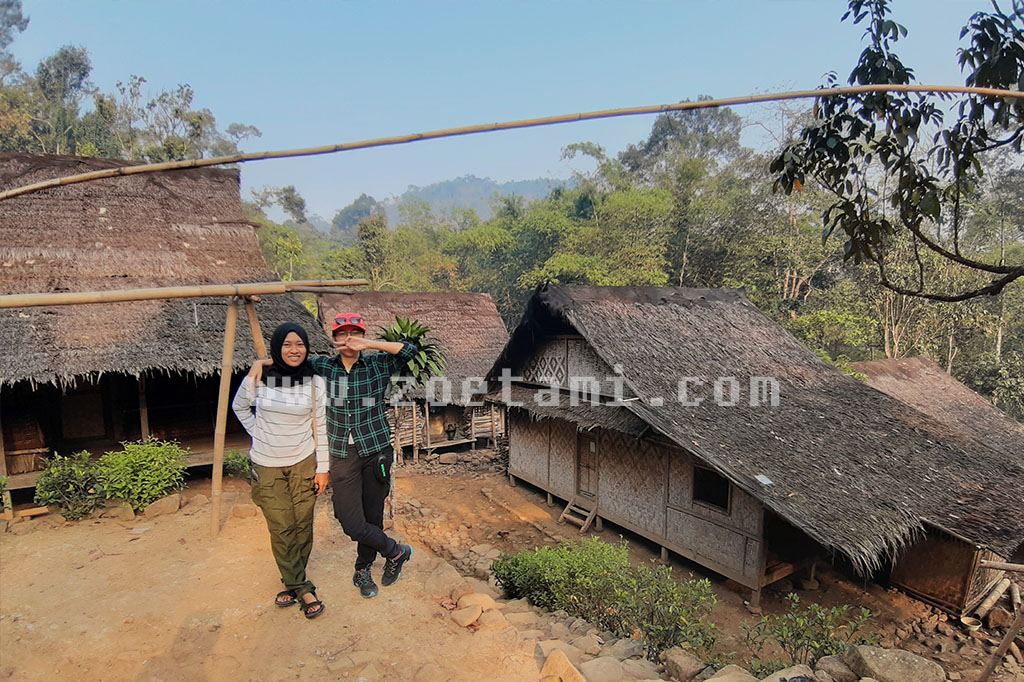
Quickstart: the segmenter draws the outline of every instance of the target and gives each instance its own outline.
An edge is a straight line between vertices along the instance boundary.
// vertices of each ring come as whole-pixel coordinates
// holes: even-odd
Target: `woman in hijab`
[[[276,595],[275,604],[284,607],[298,603],[306,618],[311,619],[321,614],[325,607],[317,598],[314,584],[306,577],[306,568],[313,542],[313,515],[316,496],[323,492],[328,482],[329,462],[325,415],[326,389],[324,379],[315,375],[308,361],[308,339],[306,331],[299,325],[288,323],[278,327],[271,338],[270,349],[273,365],[265,370],[258,383],[247,377],[242,383],[233,401],[233,410],[252,439],[250,454],[255,478],[252,484],[252,499],[263,511],[270,535],[272,552],[286,589]]]

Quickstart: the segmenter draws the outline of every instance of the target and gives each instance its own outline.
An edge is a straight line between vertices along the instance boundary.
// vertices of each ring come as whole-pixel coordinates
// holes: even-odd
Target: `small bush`
[[[552,610],[560,609],[623,637],[638,635],[650,658],[655,661],[662,651],[677,645],[685,645],[698,655],[708,657],[715,640],[714,625],[707,620],[715,601],[708,580],[675,582],[668,567],[630,565],[626,542],[611,546],[594,537],[576,542],[565,541],[556,546],[543,547],[513,555],[503,554],[493,563],[491,568],[503,590],[511,598],[526,597],[534,604]]]
[[[225,455],[223,463],[223,471],[225,475],[251,482],[252,478],[253,468],[252,463],[248,455],[238,450],[232,450]]]
[[[7,507],[8,507],[6,494],[9,477],[5,475],[0,475],[0,511],[6,511]]]
[[[68,456],[56,455],[46,460],[45,466],[36,483],[35,503],[45,506],[55,505],[61,508],[63,516],[69,520],[76,520],[88,515],[104,501],[104,492],[99,478],[96,464],[91,461],[89,452],[84,451]]]
[[[763,677],[795,664],[805,664],[812,667],[823,657],[841,653],[851,646],[858,644],[875,644],[876,636],[860,632],[871,617],[867,608],[853,614],[851,606],[846,605],[828,608],[812,603],[805,609],[800,608],[798,595],[789,594],[790,605],[787,613],[762,617],[756,624],[743,623],[744,640],[752,656],[750,671],[758,677]],[[765,649],[771,642],[781,650],[790,660],[771,658],[765,655]]]
[[[122,443],[123,450],[105,453],[98,462],[99,478],[108,498],[127,501],[136,510],[143,509],[154,501],[183,487],[189,451],[173,441],[162,441],[151,438],[139,441]]]

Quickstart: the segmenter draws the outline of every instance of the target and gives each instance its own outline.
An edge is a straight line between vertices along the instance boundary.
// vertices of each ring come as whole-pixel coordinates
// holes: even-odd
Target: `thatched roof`
[[[650,430],[650,425],[623,406],[594,405],[582,400],[579,405],[572,406],[567,399],[556,405],[537,404],[534,399],[535,391],[526,387],[511,385],[507,397],[500,389],[485,396],[485,400],[505,405],[511,410],[521,410],[529,414],[534,421],[557,419],[569,421],[586,430],[597,428],[609,429],[638,438]]]
[[[335,315],[344,312],[358,312],[364,315],[368,333],[374,333],[378,328],[391,326],[397,317],[416,319],[431,329],[428,335],[439,340],[444,347],[446,360],[445,376],[451,381],[453,404],[464,405],[470,396],[462,396],[462,381],[468,377],[484,377],[496,357],[508,340],[508,333],[492,299],[488,294],[443,292],[383,292],[361,291],[341,294],[326,294],[318,296],[318,309],[325,331],[329,333]]]
[[[938,422],[903,403],[837,371],[751,304],[740,291],[660,288],[550,287],[536,293],[492,372],[506,366],[516,371],[548,328],[563,334],[567,326],[579,333],[608,365],[622,364],[625,383],[641,400],[626,403],[628,408],[662,434],[696,455],[821,544],[844,553],[861,571],[869,571],[917,536],[928,522],[1007,555],[1024,540],[1024,505],[1019,486],[1024,477],[1024,451],[1011,458],[948,440]],[[752,377],[776,377],[780,388],[779,405],[750,406],[748,385]],[[711,387],[718,377],[735,377],[742,390],[740,403],[732,407],[716,404]],[[697,376],[706,382],[700,406],[686,406],[676,399],[678,380]],[[977,501],[998,499],[1004,505],[1002,518],[976,517]],[[652,406],[652,397],[665,399],[663,406]]]
[[[276,280],[259,251],[254,227],[246,220],[239,197],[238,170],[191,169],[107,179],[46,190],[0,202],[0,293],[66,292],[200,284],[224,284]],[[149,371],[188,372],[204,375],[220,371],[226,304],[225,299],[203,298],[0,310],[0,385],[22,381],[62,384],[107,372],[140,373]],[[123,161],[77,157],[0,154],[0,188],[9,188],[49,178],[129,164]],[[317,325],[304,307],[290,296],[265,296],[256,306],[265,337],[282,321],[298,321],[314,331]],[[255,355],[245,314],[239,318],[234,364],[237,370],[251,363]],[[321,334],[312,334],[314,349],[327,350],[328,342]]]

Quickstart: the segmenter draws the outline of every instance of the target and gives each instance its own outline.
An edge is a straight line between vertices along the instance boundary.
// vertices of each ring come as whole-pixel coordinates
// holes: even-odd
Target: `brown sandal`
[[[315,600],[307,603],[305,600],[299,599],[298,602],[303,613],[307,619],[311,619],[315,618],[323,613],[325,609],[323,602],[319,600]],[[315,591],[312,596],[316,597]]]
[[[297,595],[294,590],[284,590],[276,595],[274,603],[279,607],[288,607],[298,603]],[[282,597],[288,597],[287,600],[282,601]]]

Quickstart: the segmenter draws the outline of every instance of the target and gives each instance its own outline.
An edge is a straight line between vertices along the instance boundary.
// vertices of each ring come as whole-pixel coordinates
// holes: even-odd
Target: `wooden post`
[[[230,388],[237,316],[238,312],[238,301],[234,297],[229,300],[226,318],[225,331],[215,432],[214,452],[212,473],[211,516],[211,535],[216,536],[219,532],[223,461],[225,441],[228,403],[230,399]]]
[[[668,565],[669,561],[669,553],[667,548],[661,545],[660,552],[660,563],[663,565]]]
[[[491,435],[491,447],[493,450],[496,446],[496,429],[495,408],[493,403],[489,403],[490,413]]]
[[[547,492],[546,497],[546,505],[549,506],[553,506],[554,503],[552,494],[549,492]]]
[[[418,409],[415,400],[413,400],[411,409],[412,413],[412,444],[414,464],[418,462],[418,446],[419,448],[418,439],[417,416]]]
[[[0,516],[9,520],[13,518],[11,495],[9,490],[5,490],[0,501]],[[3,433],[2,416],[2,407],[0,407],[0,476],[7,476],[7,468],[6,457]],[[0,403],[2,403],[2,389],[0,389]]]
[[[603,532],[603,521],[602,517],[598,515],[599,516],[595,516],[593,527],[596,532]]]
[[[1013,623],[1007,632],[999,646],[993,654],[989,663],[978,680],[978,682],[986,682],[994,671],[996,667],[1009,648],[1017,634],[1024,625],[1024,610],[1017,614]]]
[[[399,406],[394,406],[394,421],[395,425],[394,432],[392,435],[393,453],[393,467],[404,463],[401,454],[402,453],[400,441],[400,435],[401,427]]]
[[[430,436],[430,421],[429,402],[429,398],[425,398],[424,403],[425,412],[424,421],[424,435],[426,447],[426,453],[430,454],[431,441]]]
[[[148,406],[146,394],[146,384],[144,375],[140,375],[138,378],[140,421],[141,436],[143,440],[151,437],[148,413]]]
[[[257,355],[260,359],[266,359],[268,356],[257,315],[251,297],[245,298],[245,308],[253,338],[254,345]]]

